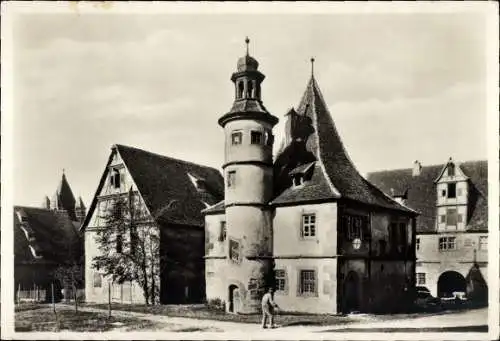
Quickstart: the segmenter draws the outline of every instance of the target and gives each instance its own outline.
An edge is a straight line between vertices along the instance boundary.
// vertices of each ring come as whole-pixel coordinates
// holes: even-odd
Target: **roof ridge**
[[[387,172],[406,171],[410,171],[413,169],[410,167],[406,168],[402,168],[386,169],[381,169],[372,171],[368,171],[367,174],[371,174],[383,172]],[[458,161],[453,161],[458,164],[460,166],[466,164],[480,163],[484,162],[488,163],[488,160],[478,160]],[[441,167],[446,166],[447,162],[446,163],[438,164],[425,165],[421,165],[422,169],[426,168],[437,167]]]
[[[182,163],[186,164],[190,164],[199,167],[208,168],[214,170],[218,172],[218,170],[214,167],[197,163],[190,161],[185,160],[172,157],[153,152],[140,148],[125,145],[121,144],[114,144],[113,146],[120,148],[132,149],[141,152],[155,156],[173,161]]]

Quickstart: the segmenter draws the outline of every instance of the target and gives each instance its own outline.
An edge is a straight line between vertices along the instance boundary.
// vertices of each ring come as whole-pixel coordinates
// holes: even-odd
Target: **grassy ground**
[[[55,331],[68,330],[80,332],[97,332],[106,331],[118,328],[126,330],[128,326],[135,330],[155,327],[155,323],[150,321],[136,318],[125,318],[113,317],[109,318],[105,313],[81,312],[76,312],[72,309],[58,307],[55,315],[51,308],[40,308],[33,310],[16,311],[15,316],[15,328],[16,332],[49,331]]]
[[[210,320],[224,321],[246,323],[261,323],[261,314],[248,314],[243,315],[235,314],[229,314],[219,310],[210,309],[204,305],[160,305],[154,306],[138,305],[118,304],[112,303],[112,310],[116,310],[136,312],[164,316],[183,317]],[[325,314],[308,314],[287,312],[289,313],[281,313],[276,316],[276,322],[282,326],[301,325],[333,325],[344,324],[354,322],[354,320],[347,317]],[[108,309],[108,304],[90,304],[88,303],[83,306],[104,309]]]
[[[47,304],[37,303],[23,303],[19,304],[16,304],[15,307],[15,312],[18,312],[30,310],[34,310],[38,309],[47,308],[48,306]]]

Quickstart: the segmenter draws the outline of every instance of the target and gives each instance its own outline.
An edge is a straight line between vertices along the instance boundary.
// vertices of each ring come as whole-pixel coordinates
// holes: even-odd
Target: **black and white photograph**
[[[486,340],[499,338],[499,263],[498,2],[310,2],[198,2],[13,2],[2,2],[1,261],[2,339],[329,339]]]

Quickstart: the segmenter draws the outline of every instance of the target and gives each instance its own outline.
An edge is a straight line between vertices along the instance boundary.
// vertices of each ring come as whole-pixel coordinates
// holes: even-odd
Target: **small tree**
[[[130,190],[128,194],[114,197],[109,208],[102,217],[105,222],[105,227],[96,230],[96,240],[101,254],[93,259],[92,267],[111,277],[112,281],[120,284],[127,281],[135,281],[142,287],[146,305],[159,303],[160,269],[161,260],[160,255],[160,231],[153,218],[149,215],[143,202]]]
[[[64,263],[60,265],[55,269],[54,273],[54,277],[59,280],[62,285],[63,289],[71,288],[73,295],[75,307],[75,311],[78,311],[78,302],[77,289],[83,284],[84,280],[84,272],[82,262],[78,262],[77,260],[69,260]]]

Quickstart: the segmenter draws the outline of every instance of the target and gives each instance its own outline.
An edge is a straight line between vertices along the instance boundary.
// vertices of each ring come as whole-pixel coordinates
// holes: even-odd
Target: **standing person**
[[[262,328],[267,328],[266,325],[267,319],[269,316],[270,327],[272,328],[276,328],[276,325],[274,323],[274,310],[279,308],[277,304],[274,301],[274,297],[273,293],[274,291],[273,287],[269,287],[268,292],[263,295],[261,303],[262,303]]]

